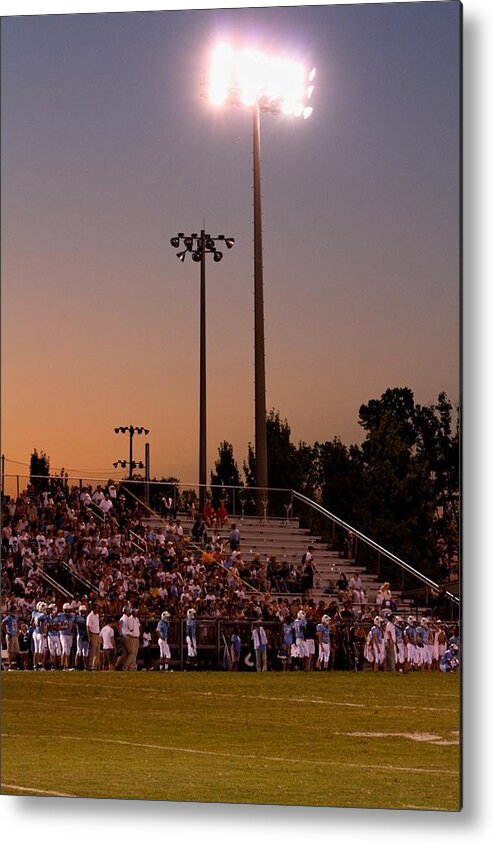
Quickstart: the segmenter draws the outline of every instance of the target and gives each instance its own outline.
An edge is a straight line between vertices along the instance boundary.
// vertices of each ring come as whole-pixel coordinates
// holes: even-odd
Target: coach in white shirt
[[[88,670],[99,670],[100,666],[100,627],[99,608],[95,602],[92,607],[92,611],[87,615],[86,624],[89,640]]]
[[[395,671],[397,646],[396,643],[395,615],[391,613],[388,617],[384,632],[384,658],[383,669],[386,671]]]

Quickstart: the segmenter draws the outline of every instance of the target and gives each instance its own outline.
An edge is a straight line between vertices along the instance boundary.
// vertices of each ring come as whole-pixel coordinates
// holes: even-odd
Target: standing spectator
[[[122,652],[117,662],[117,666],[126,671],[130,669],[131,657],[131,646],[129,625],[130,613],[131,615],[130,607],[127,605],[123,607],[122,614],[119,620],[118,629],[121,640]]]
[[[2,622],[2,629],[5,635],[6,640],[8,663],[8,667],[9,671],[15,670],[18,661],[19,653],[19,637],[18,618],[14,606],[10,604],[6,616]]]
[[[388,617],[384,631],[384,662],[383,669],[386,671],[395,671],[396,667],[396,651],[397,649],[396,640],[395,615],[391,613]]]
[[[30,670],[31,666],[30,662],[31,656],[31,636],[28,628],[26,622],[21,622],[18,635],[20,664],[22,670]]]
[[[98,604],[94,601],[91,612],[87,616],[86,624],[88,633],[89,642],[88,671],[96,671],[100,669],[100,625],[99,608]]]
[[[314,573],[317,572],[315,567],[313,553],[313,546],[309,545],[307,550],[304,554],[301,561],[302,568],[301,579],[301,584],[303,595],[307,601],[312,598],[312,593],[314,585]]]
[[[173,510],[173,502],[171,496],[165,495],[162,499],[162,513],[165,519],[169,520],[171,518]]]
[[[232,528],[229,535],[229,540],[230,550],[233,551],[238,549],[240,545],[240,532],[237,527],[236,523],[232,523]]]
[[[142,635],[143,665],[142,669],[146,671],[151,670],[152,654],[151,648],[152,636],[147,623],[146,623],[143,630]]]
[[[113,627],[107,619],[101,630],[100,635],[102,648],[103,660],[103,670],[106,670],[110,671],[115,669],[115,657],[116,653],[115,636]]]
[[[129,619],[129,630],[130,642],[131,656],[129,670],[133,671],[137,671],[137,663],[141,630],[137,607],[132,607],[131,611],[131,615]]]
[[[207,544],[207,534],[205,524],[203,519],[201,515],[197,514],[194,521],[191,531],[192,538],[194,539],[197,544]]]
[[[254,624],[252,633],[252,637],[255,653],[256,667],[256,671],[261,672],[267,672],[267,637],[261,620],[257,620]]]

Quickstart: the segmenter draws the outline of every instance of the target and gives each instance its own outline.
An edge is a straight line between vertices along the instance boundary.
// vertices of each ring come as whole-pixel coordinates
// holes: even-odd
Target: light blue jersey
[[[287,645],[293,645],[293,622],[284,620],[286,621],[283,624],[283,643]]]
[[[84,642],[89,640],[87,631],[86,620],[86,616],[78,613],[75,617],[75,623],[77,631],[77,636],[80,642]]]
[[[410,644],[415,645],[416,641],[416,630],[414,626],[410,624],[408,624],[405,628],[405,633],[407,637]]]
[[[50,615],[47,619],[47,632],[49,637],[52,638],[59,637],[59,630],[58,615]]]
[[[240,655],[241,649],[241,641],[240,637],[236,634],[234,633],[231,637],[231,643],[232,651],[238,655]]]
[[[57,618],[60,631],[60,635],[64,635],[68,636],[73,634],[74,630],[75,620],[75,613],[62,612],[57,615]]]
[[[377,641],[380,645],[382,641],[382,632],[381,628],[377,625],[373,625],[370,631],[372,635]]]
[[[10,613],[8,613],[3,622],[6,632],[9,636],[14,637],[18,632],[18,621],[17,616]]]
[[[458,668],[459,664],[458,654],[453,652],[448,648],[443,655],[440,660],[439,667],[442,672],[449,672],[454,670]]]
[[[420,625],[416,627],[416,643],[424,645],[428,643],[428,629],[425,627]]]
[[[165,620],[161,619],[158,623],[156,630],[160,639],[164,641],[168,641],[168,637],[169,623]]]
[[[44,633],[46,630],[46,626],[48,618],[44,613],[37,610],[32,611],[32,622],[34,627],[34,631],[38,633]]]
[[[330,644],[330,631],[329,627],[324,624],[320,623],[316,627],[317,633],[322,633],[322,643],[326,644]]]
[[[186,621],[186,635],[189,636],[194,647],[196,647],[196,620],[193,618],[188,618]]]
[[[305,639],[305,629],[307,625],[307,621],[305,618],[299,619],[297,618],[294,622],[295,635],[296,639]]]

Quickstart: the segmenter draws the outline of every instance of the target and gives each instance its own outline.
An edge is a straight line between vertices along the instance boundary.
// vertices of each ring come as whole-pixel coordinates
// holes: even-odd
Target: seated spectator
[[[336,582],[336,587],[339,592],[347,592],[349,585],[347,578],[344,572],[340,572],[339,578]]]
[[[376,596],[375,603],[376,601],[376,606],[380,606],[387,600],[391,601],[392,595],[390,589],[390,582],[384,582],[377,591]]]
[[[203,516],[205,524],[210,528],[215,525],[216,515],[213,505],[212,507],[211,499],[207,498],[204,505],[203,512]]]
[[[216,515],[218,526],[226,526],[228,523],[228,515],[225,504],[225,501],[222,499],[218,508]]]

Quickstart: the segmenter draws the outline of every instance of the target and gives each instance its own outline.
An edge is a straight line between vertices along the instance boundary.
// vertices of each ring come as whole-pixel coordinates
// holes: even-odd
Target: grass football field
[[[2,794],[325,806],[423,809],[453,811],[460,809],[460,682],[457,674],[313,673],[121,673],[8,672],[2,674]]]

